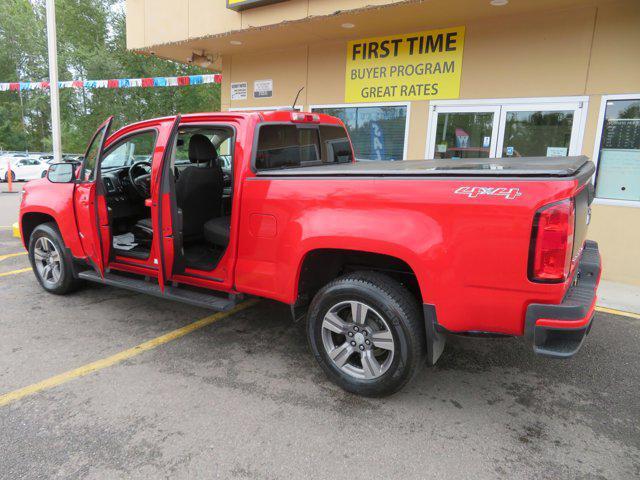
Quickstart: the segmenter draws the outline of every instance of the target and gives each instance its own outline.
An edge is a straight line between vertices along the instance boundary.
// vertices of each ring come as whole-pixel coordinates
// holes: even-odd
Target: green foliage
[[[190,75],[210,72],[197,68],[131,52],[126,50],[124,0],[56,0],[59,80],[100,79]],[[178,113],[220,110],[220,85],[207,84],[198,86],[119,89],[94,89],[88,90],[60,89],[63,152],[82,153],[94,130],[110,115],[114,115],[114,128],[139,120]],[[0,0],[0,82],[48,80],[45,5],[45,0]],[[0,92],[0,149],[13,150],[47,151],[51,149],[50,128],[50,109],[48,92],[24,91],[20,92]]]

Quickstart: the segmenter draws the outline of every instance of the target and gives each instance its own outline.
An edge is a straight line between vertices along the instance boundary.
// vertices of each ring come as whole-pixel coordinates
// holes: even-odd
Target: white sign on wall
[[[231,100],[247,100],[247,82],[239,82],[237,83],[231,83]]]
[[[264,80],[258,80],[254,81],[254,87],[253,98],[268,98],[273,96],[273,79],[266,79]]]

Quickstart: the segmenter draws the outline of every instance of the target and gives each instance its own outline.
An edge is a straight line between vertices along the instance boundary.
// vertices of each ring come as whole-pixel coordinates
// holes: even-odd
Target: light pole
[[[47,33],[49,68],[50,94],[51,112],[52,138],[53,155],[56,162],[62,162],[61,147],[60,109],[59,102],[58,69],[57,64],[57,47],[56,30],[55,7],[55,0],[46,0]]]

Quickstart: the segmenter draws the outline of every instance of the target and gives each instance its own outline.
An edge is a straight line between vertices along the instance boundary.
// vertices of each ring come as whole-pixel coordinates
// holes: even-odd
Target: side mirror
[[[70,163],[55,163],[50,165],[47,175],[48,180],[53,183],[71,183],[74,179],[74,165]]]

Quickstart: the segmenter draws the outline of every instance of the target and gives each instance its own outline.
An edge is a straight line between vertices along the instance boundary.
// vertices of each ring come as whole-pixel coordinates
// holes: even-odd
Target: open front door
[[[98,129],[94,135],[85,153],[83,162],[76,182],[74,194],[74,207],[78,231],[85,254],[93,266],[102,276],[104,275],[105,261],[109,256],[110,238],[107,207],[103,189],[100,179],[100,170],[99,166],[104,144],[109,132],[113,117],[109,117]]]

